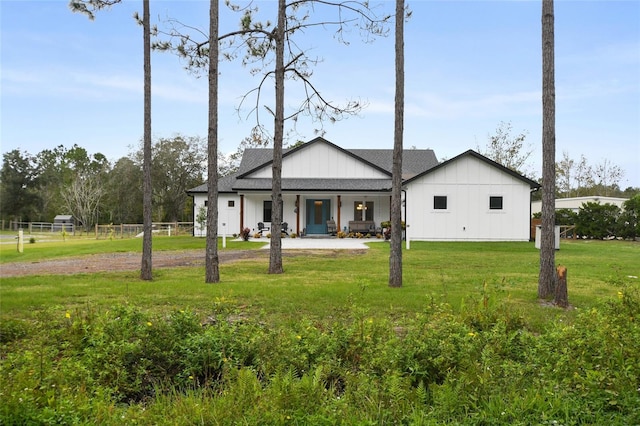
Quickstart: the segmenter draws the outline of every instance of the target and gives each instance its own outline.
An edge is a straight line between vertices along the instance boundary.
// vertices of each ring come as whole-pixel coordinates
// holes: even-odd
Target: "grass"
[[[388,288],[388,244],[376,243],[364,254],[350,251],[285,252],[285,274],[267,275],[268,259],[252,259],[221,265],[221,284],[205,284],[203,267],[156,269],[151,283],[139,280],[138,271],[71,275],[45,275],[2,279],[0,294],[0,423],[5,424],[406,424],[517,425],[640,424],[638,385],[640,378],[640,283],[640,244],[627,242],[580,241],[563,243],[555,258],[569,270],[569,299],[575,309],[562,310],[536,300],[539,251],[530,243],[413,243],[403,254],[403,289]],[[40,242],[11,258],[27,262],[110,251],[140,251],[139,241]],[[203,239],[160,237],[154,240],[155,250],[203,249]],[[256,248],[262,244],[240,242],[227,248]],[[3,263],[10,253],[2,250]]]
[[[317,317],[338,316],[347,306],[356,304],[385,316],[399,317],[421,311],[430,304],[446,303],[459,310],[468,304],[485,303],[503,305],[527,315],[534,327],[555,316],[572,317],[572,312],[541,307],[537,299],[537,283],[539,252],[532,243],[438,243],[414,242],[403,255],[403,289],[388,288],[388,244],[373,244],[366,254],[328,251],[315,255],[291,253],[284,257],[285,274],[267,275],[268,260],[249,260],[221,265],[221,284],[204,284],[204,268],[156,269],[153,282],[139,281],[137,271],[59,276],[53,275],[4,278],[0,291],[0,308],[2,315],[19,316],[54,305],[70,310],[85,304],[107,307],[111,304],[125,302],[158,310],[194,308],[206,315],[214,301],[221,300],[241,306],[244,311],[266,316],[275,321],[287,321],[305,315]],[[570,303],[577,308],[587,308],[603,297],[616,297],[616,282],[640,275],[640,245],[634,243],[592,241],[564,242],[555,259],[568,268]],[[22,255],[2,251],[2,262],[12,260],[33,261],[106,252],[140,251],[140,240],[91,241],[81,240],[31,245]],[[159,237],[154,239],[154,250],[204,249],[204,240],[190,237]],[[262,244],[228,241],[227,250],[257,248]]]
[[[142,252],[142,239],[138,238],[128,239],[105,239],[99,240],[80,237],[68,237],[64,240],[51,240],[47,239],[41,240],[34,244],[28,244],[29,237],[25,236],[24,252],[18,254],[16,244],[0,244],[0,264],[7,262],[27,262],[104,253]],[[191,236],[176,236],[172,237],[153,237],[153,250],[159,251],[176,250],[204,249],[206,242],[204,238],[195,238]],[[228,250],[237,249],[256,249],[262,247],[265,243],[241,242],[227,238],[226,245]],[[219,248],[223,242],[219,240]]]

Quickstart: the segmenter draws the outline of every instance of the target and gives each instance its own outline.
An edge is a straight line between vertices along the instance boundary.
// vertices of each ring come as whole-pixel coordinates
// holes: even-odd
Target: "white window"
[[[361,220],[369,221],[373,221],[374,213],[374,203],[371,201],[362,202],[364,201],[354,201],[354,220],[360,221]]]

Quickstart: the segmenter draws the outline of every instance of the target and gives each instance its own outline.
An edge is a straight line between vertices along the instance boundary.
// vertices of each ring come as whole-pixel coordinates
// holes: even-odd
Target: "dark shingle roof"
[[[232,174],[224,177],[220,177],[218,181],[218,188],[220,193],[229,193],[236,192],[233,190],[233,186],[235,183],[237,174]],[[187,189],[187,194],[204,193],[208,193],[208,186],[206,182],[196,187],[188,190]]]
[[[389,179],[282,179],[282,190],[333,191],[387,191],[391,186],[391,172],[393,161],[393,149],[344,149],[320,137],[294,148],[283,150],[283,158],[292,153],[316,143],[325,143],[389,175]],[[222,178],[219,182],[219,192],[234,192],[240,190],[248,191],[255,190],[271,190],[271,179],[267,178],[260,179],[250,178],[245,178],[245,176],[261,168],[271,164],[273,157],[273,149],[267,148],[247,148],[244,152],[240,165],[236,174]],[[403,179],[408,179],[420,174],[438,165],[437,159],[432,149],[411,149],[403,151]],[[188,191],[189,194],[196,193],[207,193],[207,187],[206,183]]]
[[[403,179],[407,179],[438,165],[438,161],[432,149],[411,149],[409,150],[403,150],[402,166],[403,172]],[[383,149],[354,149],[349,151],[355,155],[368,161],[386,170],[391,171],[393,163],[393,150]]]
[[[248,148],[243,152],[243,156],[239,166],[237,174],[241,176],[254,170],[272,161],[273,157],[273,149],[265,148]],[[283,150],[284,155],[285,150]]]

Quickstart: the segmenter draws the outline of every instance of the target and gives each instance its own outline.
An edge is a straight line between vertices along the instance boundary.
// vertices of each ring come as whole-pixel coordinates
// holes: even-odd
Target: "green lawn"
[[[29,236],[25,235],[24,252],[18,253],[16,244],[0,244],[0,263],[21,261],[28,262],[59,258],[88,255],[100,253],[142,252],[142,238],[122,239],[100,239],[81,237],[68,237],[63,241],[61,236],[54,240],[50,235],[45,235],[42,240],[38,235],[36,244],[29,244]],[[160,237],[153,237],[153,250],[161,251],[174,250],[204,249],[206,243],[204,238],[195,238],[191,236]],[[227,249],[236,249],[259,248],[265,244],[233,241],[231,238],[227,238]],[[218,244],[221,248],[221,239]]]
[[[294,252],[284,258],[285,274],[267,275],[268,259],[221,265],[221,284],[204,284],[204,268],[157,269],[152,283],[139,280],[137,272],[102,273],[89,275],[20,277],[3,279],[0,291],[0,308],[3,315],[24,315],[35,310],[58,305],[63,309],[89,304],[103,306],[122,301],[155,309],[192,308],[205,312],[214,301],[222,298],[250,310],[278,319],[309,315],[320,317],[338,315],[347,306],[354,303],[385,316],[400,316],[421,311],[429,304],[449,303],[455,309],[487,300],[492,305],[503,304],[527,314],[534,323],[558,315],[572,315],[563,311],[540,306],[537,297],[537,279],[539,264],[539,252],[532,243],[438,243],[414,242],[403,255],[403,289],[388,288],[388,244],[374,243],[365,255],[347,251],[328,254],[301,255]],[[556,256],[557,263],[567,266],[570,304],[578,308],[585,308],[604,298],[616,296],[618,289],[615,283],[635,280],[627,276],[640,276],[640,244],[612,241],[564,241]],[[23,254],[2,248],[2,262],[19,260],[27,262],[102,252],[140,251],[140,240],[81,240],[28,245]],[[153,250],[176,250],[204,248],[205,240],[189,237],[156,237]],[[226,250],[261,247],[260,243],[228,242]]]

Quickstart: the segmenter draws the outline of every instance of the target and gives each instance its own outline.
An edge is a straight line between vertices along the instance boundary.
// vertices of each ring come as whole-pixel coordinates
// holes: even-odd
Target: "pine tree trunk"
[[[542,95],[543,111],[542,146],[543,156],[542,185],[542,217],[540,247],[540,270],[538,288],[538,298],[548,299],[554,296],[556,278],[555,261],[555,89],[554,66],[554,13],[553,0],[542,0],[542,39],[543,91]]]
[[[218,44],[219,10],[219,0],[210,0],[209,66],[208,79],[209,88],[208,135],[208,177],[207,181],[208,189],[207,228],[205,270],[205,283],[216,283],[220,281],[219,268],[219,260],[217,244],[218,236],[218,131],[218,62],[219,48]]]
[[[141,279],[146,280],[152,280],[152,193],[151,170],[151,66],[150,19],[149,0],[143,0],[143,12],[144,66],[144,118],[143,141],[143,244],[141,268]]]
[[[286,19],[286,0],[278,0],[278,22],[275,31],[276,52],[275,79],[275,106],[274,129],[274,141],[272,171],[272,213],[270,255],[269,274],[283,274],[281,242],[281,231],[283,216],[283,209],[281,183],[282,169],[282,151],[284,135],[284,79],[285,75],[284,60],[284,43]]]
[[[404,0],[396,0],[395,51],[395,63],[396,77],[395,98],[394,141],[392,175],[391,220],[391,228],[389,282],[389,287],[402,287],[402,228],[401,223],[402,217],[401,210],[402,164],[403,142],[404,98]]]

